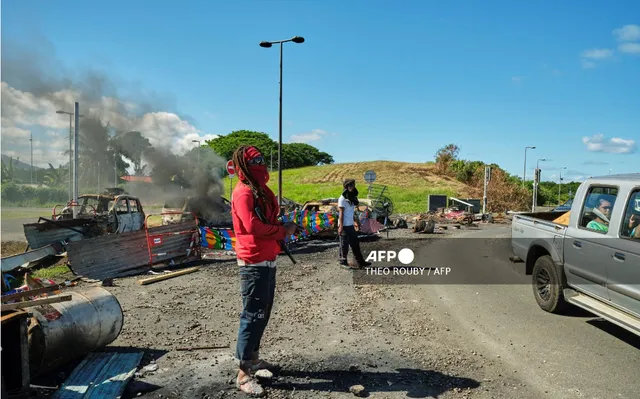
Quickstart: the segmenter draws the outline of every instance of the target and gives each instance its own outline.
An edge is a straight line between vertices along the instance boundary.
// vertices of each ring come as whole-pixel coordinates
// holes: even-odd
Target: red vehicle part
[[[154,259],[160,256],[164,256],[168,254],[179,253],[183,252],[183,249],[174,250],[172,251],[154,252],[154,248],[161,247],[163,244],[166,237],[181,235],[191,235],[192,237],[189,248],[188,254],[193,250],[195,242],[199,235],[199,226],[198,219],[195,213],[191,212],[163,212],[165,213],[155,214],[160,216],[169,214],[192,215],[194,219],[194,227],[183,230],[163,233],[149,233],[148,221],[149,217],[153,216],[152,214],[146,215],[144,225],[148,248],[149,248],[149,265],[154,265]],[[200,246],[196,246],[196,250],[198,250]]]

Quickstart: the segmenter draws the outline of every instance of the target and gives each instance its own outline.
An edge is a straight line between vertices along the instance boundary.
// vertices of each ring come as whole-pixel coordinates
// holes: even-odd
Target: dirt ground
[[[511,398],[516,389],[519,397],[535,397],[525,394],[520,382],[505,373],[490,359],[475,351],[447,326],[447,313],[440,310],[437,303],[424,303],[409,291],[430,288],[384,285],[354,286],[351,272],[337,267],[337,242],[317,241],[293,254],[299,264],[293,265],[285,255],[279,259],[277,292],[272,318],[264,336],[262,352],[264,358],[281,366],[281,370],[272,381],[266,383],[269,398],[334,398],[353,397],[348,388],[356,384],[364,386],[368,396],[379,398],[453,398]],[[140,366],[157,363],[158,371],[137,375],[129,384],[125,397],[182,398],[246,398],[233,385],[235,369],[234,351],[241,307],[237,266],[232,257],[213,261],[194,273],[144,286],[137,285],[138,276],[114,280],[114,287],[107,287],[120,301],[125,317],[123,330],[111,347],[143,350],[146,354]],[[409,229],[396,230],[376,241],[362,243],[364,255],[373,249],[396,248],[401,241],[403,246],[417,249],[430,244],[430,235],[415,235]],[[226,346],[222,349],[177,351],[179,347]],[[463,230],[445,234],[465,234]]]

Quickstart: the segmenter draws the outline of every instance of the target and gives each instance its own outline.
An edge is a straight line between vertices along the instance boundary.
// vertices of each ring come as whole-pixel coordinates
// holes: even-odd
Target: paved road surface
[[[507,271],[513,266],[508,262],[510,233],[508,228],[492,228],[488,230],[469,233],[461,244],[462,251],[456,251],[455,240],[440,241],[423,248],[417,259],[433,257],[435,253],[448,253],[454,268],[472,265],[477,269],[476,276],[491,274],[499,281],[514,282],[523,280],[523,284],[477,285],[430,285],[405,291],[408,295],[420,301],[436,303],[448,313],[445,323],[471,346],[480,345],[504,366],[505,372],[516,376],[528,386],[537,388],[540,397],[563,398],[640,398],[640,339],[612,324],[576,309],[571,316],[552,315],[539,309],[533,297],[529,277],[519,280]],[[484,239],[487,237],[503,237],[500,241]],[[501,270],[504,277],[496,276]],[[485,262],[476,261],[480,256]]]

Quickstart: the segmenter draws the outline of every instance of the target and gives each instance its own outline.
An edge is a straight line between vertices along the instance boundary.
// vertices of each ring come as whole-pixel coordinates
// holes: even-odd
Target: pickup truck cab
[[[561,313],[570,304],[580,307],[640,336],[640,173],[591,178],[582,183],[577,191],[567,216],[561,212],[547,212],[514,214],[512,224],[512,249],[517,258],[524,262],[526,273],[532,275],[533,294],[538,304],[543,310],[554,313]]]

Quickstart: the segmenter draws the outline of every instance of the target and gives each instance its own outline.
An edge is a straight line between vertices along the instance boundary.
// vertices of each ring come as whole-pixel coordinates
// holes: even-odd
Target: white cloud
[[[623,43],[618,46],[619,51],[623,53],[632,54],[640,54],[640,43]]]
[[[296,135],[292,135],[290,139],[292,143],[307,143],[321,140],[325,136],[330,134],[323,130],[319,129],[315,129],[310,132],[300,134]]]
[[[594,62],[590,61],[582,60],[582,64],[583,68],[588,69],[592,69],[596,67],[596,65]]]
[[[609,163],[608,162],[600,161],[588,160],[581,163],[584,165],[609,165]]]
[[[620,41],[636,41],[640,40],[640,26],[631,24],[629,24],[619,28],[615,29],[612,33]]]
[[[595,152],[600,152],[616,154],[625,154],[634,153],[636,150],[636,144],[634,140],[628,140],[615,137],[611,138],[607,138],[602,134],[597,134],[590,137],[583,137],[582,141],[585,145],[588,151]]]
[[[14,140],[21,141],[29,137],[29,131],[21,127],[40,126],[47,129],[45,135],[52,138],[48,143],[49,150],[68,147],[69,116],[57,114],[58,104],[62,102],[70,104],[80,99],[80,113],[86,115],[90,114],[99,117],[102,121],[119,130],[137,130],[147,137],[153,146],[166,147],[176,153],[182,154],[195,146],[192,140],[199,140],[203,143],[218,136],[203,133],[189,122],[170,112],[151,112],[138,117],[129,113],[138,107],[136,104],[125,102],[107,96],[93,102],[83,101],[79,93],[68,90],[56,92],[47,97],[37,97],[31,93],[18,90],[2,81],[1,85],[2,95],[2,144],[12,144]],[[73,109],[64,109],[71,112]]]
[[[581,56],[584,58],[589,59],[600,60],[612,57],[613,55],[613,50],[609,49],[590,49],[582,52]]]
[[[511,78],[512,82],[515,83],[521,83],[522,79],[523,78],[519,76],[515,76]]]
[[[198,133],[191,133],[177,139],[174,144],[174,151],[178,152],[182,154],[198,146],[198,143],[194,143],[193,140],[199,140],[201,145],[206,145],[206,141],[214,139],[220,136],[213,134],[207,134],[201,135]]]
[[[5,140],[13,142],[13,139],[29,139],[31,132],[27,130],[14,126],[4,126],[4,124],[1,128],[1,135],[2,141],[6,141]]]

